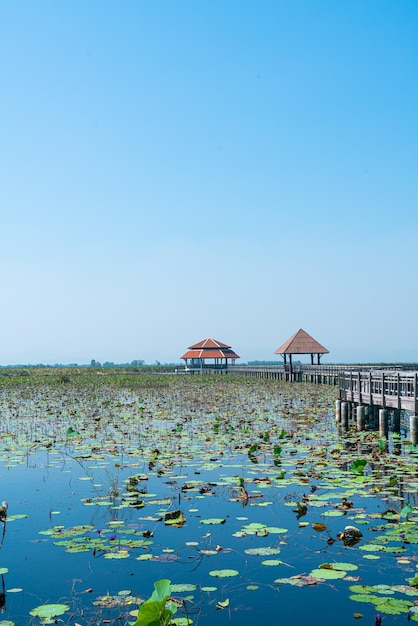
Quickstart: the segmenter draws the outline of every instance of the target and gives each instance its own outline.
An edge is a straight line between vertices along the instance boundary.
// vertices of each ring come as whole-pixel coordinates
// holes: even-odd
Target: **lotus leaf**
[[[209,575],[214,576],[212,577],[222,578],[233,577],[239,575],[239,571],[232,569],[222,569],[220,570],[215,570],[209,571]]]

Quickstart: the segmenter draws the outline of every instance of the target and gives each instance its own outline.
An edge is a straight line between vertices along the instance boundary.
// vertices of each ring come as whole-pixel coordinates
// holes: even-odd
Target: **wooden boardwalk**
[[[227,368],[187,370],[191,373],[216,374],[232,374],[246,377],[286,381],[291,382],[307,382],[319,384],[339,385],[339,400],[347,403],[386,409],[408,410],[418,417],[418,369],[409,371],[403,370],[401,366],[395,366],[391,369],[383,369],[377,366],[373,367],[338,365],[294,365],[290,367],[286,365],[234,365]]]
[[[323,384],[337,385],[339,380],[340,373],[346,369],[346,366],[308,365],[272,365],[258,365],[254,366],[244,365],[238,365],[234,366],[228,366],[228,373],[247,377],[280,380],[292,382],[309,382]]]
[[[375,406],[381,408],[401,409],[411,411],[414,415],[418,415],[418,371],[398,371],[374,369],[367,371],[360,371],[346,370],[339,375],[339,396],[342,401],[351,402],[361,405]]]

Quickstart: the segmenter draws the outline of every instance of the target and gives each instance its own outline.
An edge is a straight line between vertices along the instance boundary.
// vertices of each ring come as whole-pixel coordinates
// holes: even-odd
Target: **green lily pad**
[[[281,552],[280,548],[270,547],[261,547],[259,548],[249,548],[244,550],[245,553],[251,555],[267,556],[272,555],[278,554]]]
[[[120,551],[106,553],[103,558],[110,559],[122,559],[129,558],[129,552],[126,550],[118,550]]]
[[[70,610],[69,606],[65,604],[48,604],[44,605],[41,605],[29,611],[29,615],[43,619],[49,620],[53,618],[64,614],[65,612]]]
[[[220,570],[213,570],[209,572],[209,575],[219,578],[233,577],[239,575],[239,571],[232,569],[222,569]]]
[[[412,603],[406,600],[399,599],[393,598],[384,598],[379,600],[379,602],[375,604],[376,610],[379,612],[391,615],[399,615],[403,613],[408,613]]]
[[[330,511],[326,511],[321,515],[328,517],[340,517],[345,515],[345,512],[340,510],[328,510]]]
[[[188,584],[184,583],[186,584],[171,584],[171,592],[174,593],[178,593],[194,591],[198,588],[196,584]]]
[[[329,580],[343,578],[346,576],[346,572],[341,570],[325,569],[318,568],[311,571],[309,574],[315,578],[317,578]]]
[[[174,511],[165,513],[164,518],[164,523],[167,525],[175,526],[176,527],[180,527],[184,525],[186,521],[186,517],[182,511],[178,510]]]
[[[354,571],[358,569],[358,566],[354,564],[350,563],[340,562],[332,562],[331,564],[333,569],[337,570],[350,571]]]

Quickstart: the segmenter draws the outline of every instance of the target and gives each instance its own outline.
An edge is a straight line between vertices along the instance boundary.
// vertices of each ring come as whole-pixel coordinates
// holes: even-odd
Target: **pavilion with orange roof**
[[[220,369],[227,369],[229,360],[233,365],[236,359],[241,357],[232,350],[231,346],[215,340],[211,338],[207,338],[197,343],[192,345],[188,349],[180,358],[185,360],[186,367],[193,369],[201,369],[205,368]],[[210,363],[206,363],[209,359]]]
[[[287,356],[289,356],[289,364],[292,369],[292,355],[297,354],[311,354],[311,364],[314,365],[314,355],[317,354],[317,364],[320,365],[320,357],[324,354],[328,354],[329,352],[325,347],[320,344],[301,328],[274,352],[282,356],[284,360],[285,366],[287,362]]]

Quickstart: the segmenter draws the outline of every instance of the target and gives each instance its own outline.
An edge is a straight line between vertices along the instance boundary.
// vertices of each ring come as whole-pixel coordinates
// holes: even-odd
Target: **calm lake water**
[[[360,586],[387,586],[372,591],[384,601],[387,596],[410,603],[412,619],[418,595],[408,583],[417,573],[416,531],[417,451],[407,442],[405,426],[400,437],[383,443],[375,433],[338,433],[334,415],[335,389],[304,384],[290,385],[273,381],[188,380],[164,376],[164,383],[130,382],[127,389],[111,380],[91,383],[6,386],[0,392],[0,500],[8,501],[8,515],[0,553],[4,596],[0,624],[19,625],[46,623],[81,624],[132,624],[139,601],[150,596],[156,580],[169,579],[175,586],[173,596],[186,599],[187,616],[196,624],[251,624],[258,619],[295,625],[374,624],[379,604],[360,601]],[[30,615],[32,608],[63,602],[69,609],[49,622]],[[362,532],[361,541],[349,547],[338,536],[350,524]],[[382,613],[384,624],[404,624],[409,612],[396,613],[400,605],[395,605],[395,613]],[[336,578],[321,577],[318,571],[325,564],[336,564]],[[181,511],[181,522],[175,526],[165,523],[166,514]],[[352,466],[358,458],[368,462],[362,472],[354,471]],[[409,502],[411,512],[399,514]]]

